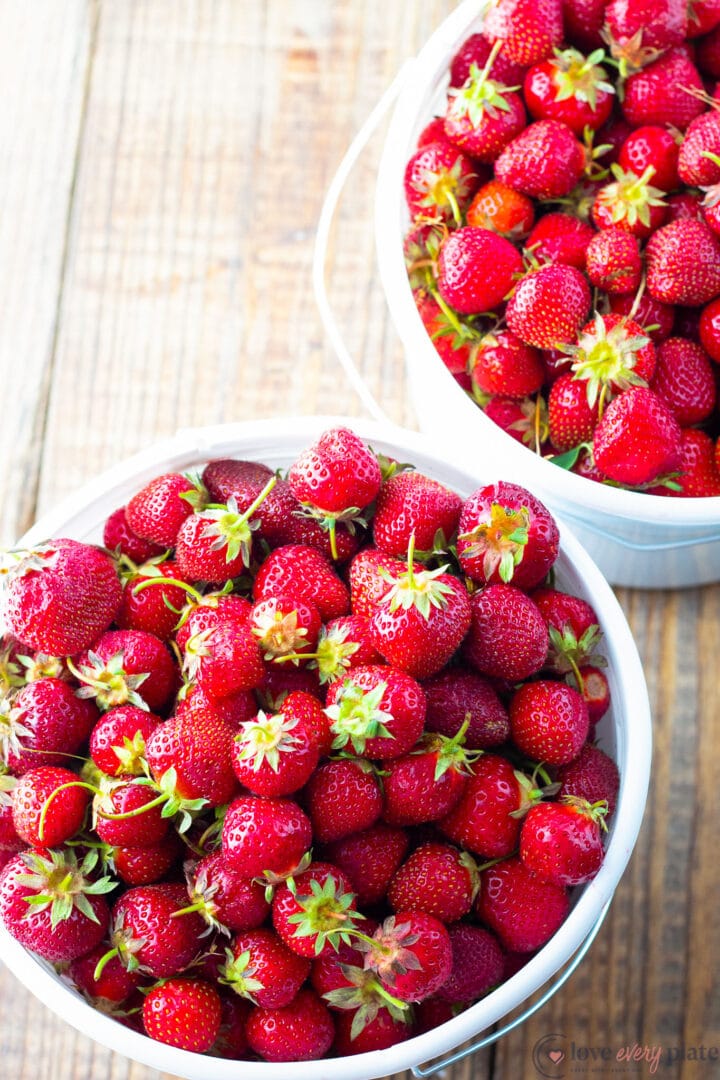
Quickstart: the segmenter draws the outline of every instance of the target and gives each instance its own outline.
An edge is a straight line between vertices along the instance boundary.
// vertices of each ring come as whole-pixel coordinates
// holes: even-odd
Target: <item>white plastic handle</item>
[[[327,295],[326,280],[326,271],[330,232],[340,196],[354,165],[382,120],[397,97],[415,61],[409,59],[403,65],[370,114],[350,144],[328,188],[318,221],[313,260],[313,283],[316,302],[324,329],[346,374],[351,385],[372,417],[381,422],[389,422],[389,418],[367,386],[341,334]]]

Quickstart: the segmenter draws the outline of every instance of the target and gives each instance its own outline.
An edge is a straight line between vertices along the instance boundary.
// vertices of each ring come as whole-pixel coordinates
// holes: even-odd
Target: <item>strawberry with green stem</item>
[[[233,740],[231,753],[234,772],[242,785],[254,794],[277,797],[290,794],[304,787],[316,769],[319,757],[319,750],[316,732],[308,723],[305,713],[294,714],[291,695],[283,704],[279,712],[269,715],[261,710],[253,720],[244,724]]]
[[[99,715],[93,702],[79,698],[72,687],[62,679],[50,678],[30,683],[22,687],[11,697],[0,693],[0,760],[16,775],[41,765],[61,765],[68,754],[75,754],[87,739]]]
[[[110,935],[111,947],[100,960],[95,971],[95,977],[99,978],[105,964],[116,955],[130,972],[138,971],[157,979],[170,977],[184,970],[197,955],[200,939],[208,930],[198,912],[191,912],[173,919],[173,914],[180,909],[188,897],[184,884],[172,882],[129,888],[113,905]]]
[[[290,799],[261,798],[254,796],[239,796],[230,803],[225,815],[222,830],[222,851],[229,866],[249,876],[264,879],[272,885],[298,872],[309,864],[308,850],[312,842],[312,828],[310,820],[297,804]]]
[[[604,666],[606,661],[597,651],[602,635],[597,616],[590,605],[578,597],[550,588],[541,588],[534,591],[532,596],[548,626],[550,645],[546,666],[557,674],[562,675],[573,672],[579,690],[583,689],[582,667],[587,665]]]
[[[602,315],[598,313],[578,334],[577,343],[562,345],[563,352],[572,358],[573,378],[585,381],[588,406],[593,409],[597,403],[598,418],[602,416],[609,396],[614,396],[632,386],[646,387],[652,379],[656,364],[656,352],[651,340],[631,318],[613,314]]]
[[[89,800],[88,794],[78,782],[77,775],[65,768],[54,766],[41,766],[23,773],[14,791],[12,815],[16,831],[29,847],[48,848],[58,847],[77,834],[82,828]]]
[[[261,927],[238,934],[234,939],[230,948],[225,949],[225,961],[220,970],[219,982],[241,998],[246,998],[261,1008],[282,1008],[294,1000],[310,971],[310,960],[290,949],[272,929]]]
[[[302,652],[312,653],[317,644],[322,625],[320,615],[315,606],[304,600],[290,596],[276,596],[255,604],[249,619],[253,634],[258,638],[264,661],[272,661],[287,657],[298,663]]]
[[[516,92],[520,86],[506,86],[490,76],[492,67],[503,43],[498,41],[493,47],[483,68],[479,68],[475,63],[471,65],[468,77],[462,88],[450,88],[444,126],[445,133],[448,139],[473,158],[485,163],[492,163],[504,148],[524,127],[526,116],[522,97]]]
[[[640,177],[631,171],[623,170],[619,164],[612,164],[611,169],[614,180],[602,187],[598,193],[592,208],[593,221],[599,230],[615,226],[625,229],[641,239],[647,238],[664,224],[667,214],[665,191],[652,185],[651,180],[655,173],[654,167],[649,165]]]
[[[125,508],[126,522],[136,535],[165,549],[174,548],[179,531],[185,519],[202,506],[207,493],[199,482],[181,474],[173,473],[156,477],[135,494]]]
[[[388,891],[388,902],[393,911],[419,911],[433,916],[445,924],[455,923],[470,913],[479,888],[479,877],[477,865],[471,855],[447,844],[431,842],[419,846],[395,873]]]
[[[348,615],[330,621],[321,628],[315,651],[288,653],[275,659],[277,663],[308,661],[308,668],[316,670],[321,685],[334,681],[342,677],[349,670],[360,665],[377,664],[380,659],[370,639],[369,621],[361,615]]]
[[[424,693],[418,682],[406,672],[390,666],[368,665],[351,669],[350,673],[328,687],[326,713],[331,722],[334,750],[349,750],[360,756],[383,760],[401,756],[414,746],[423,730],[426,708]]]
[[[553,58],[543,60],[532,66],[525,75],[523,90],[528,109],[535,120],[551,119],[564,123],[580,138],[587,128],[594,132],[607,121],[611,113],[615,91],[602,64],[606,54],[603,49],[595,49],[587,57],[572,47],[563,50],[555,49]]]
[[[129,704],[149,710],[163,711],[170,702],[177,685],[177,670],[172,656],[166,644],[149,632],[137,630],[105,631],[87,653],[80,655],[75,662],[68,659],[68,667],[81,685],[77,695],[82,698],[93,698],[102,711],[117,706]]]
[[[409,826],[439,820],[449,813],[460,800],[481,751],[469,751],[464,748],[465,737],[470,722],[468,717],[453,738],[437,734],[426,734],[409,754],[385,763],[383,783],[384,799],[383,819],[389,824],[397,826]]]
[[[100,771],[109,776],[142,776],[146,742],[161,722],[160,717],[135,705],[113,707],[103,714],[94,726],[90,735],[89,748],[91,758]]]
[[[527,868],[541,881],[561,886],[574,886],[591,880],[599,870],[604,856],[602,833],[606,828],[604,821],[608,809],[606,801],[591,804],[574,796],[565,796],[559,803],[546,803],[532,808],[524,819],[520,836],[520,857]]]
[[[357,911],[356,898],[349,880],[341,870],[329,863],[315,862],[300,874],[294,875],[276,889],[272,904],[272,919],[275,930],[287,946],[299,955],[311,958],[337,949],[338,943],[350,943],[358,922],[365,917]]]
[[[173,919],[191,911],[198,911],[209,927],[226,935],[254,930],[263,924],[271,908],[265,897],[265,890],[262,884],[247,877],[227,864],[221,852],[217,851],[204,856],[199,862],[186,867],[188,893],[190,903],[173,914]]]
[[[453,222],[457,225],[461,224],[463,214],[478,183],[477,170],[470,158],[456,146],[444,139],[434,141],[417,149],[408,161],[404,175],[404,191],[411,218],[419,222]]]

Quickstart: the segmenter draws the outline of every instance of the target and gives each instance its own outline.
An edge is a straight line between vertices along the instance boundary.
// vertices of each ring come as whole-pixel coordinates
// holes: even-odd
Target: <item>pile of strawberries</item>
[[[617,766],[594,742],[594,726],[610,705],[596,615],[588,603],[552,587],[559,532],[547,509],[527,491],[508,482],[482,487],[466,499],[417,470],[377,456],[350,429],[336,428],[323,434],[282,477],[256,461],[213,460],[198,477],[159,475],[106,521],[104,549],[68,539],[54,539],[19,557],[4,579],[0,717],[0,917],[15,939],[55,966],[96,1007],[163,1043],[226,1057],[289,1062],[386,1048],[447,1020],[509,977],[557,931],[571,907],[569,889],[593,878],[602,863],[604,822],[614,811],[619,785]]]
[[[425,127],[405,171],[405,193],[412,223],[405,239],[406,261],[420,316],[441,358],[460,385],[501,429],[542,456],[593,481],[655,494],[693,497],[720,496],[720,451],[717,388],[720,359],[720,89],[720,0],[491,0],[480,32],[469,36],[450,63],[446,110]]]

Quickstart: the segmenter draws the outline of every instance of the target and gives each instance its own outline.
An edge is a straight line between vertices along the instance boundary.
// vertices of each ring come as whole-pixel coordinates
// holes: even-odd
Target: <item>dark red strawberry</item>
[[[123,587],[123,599],[115,620],[119,628],[146,631],[165,641],[171,637],[186,603],[187,595],[182,586],[172,584],[173,580],[183,580],[176,563],[171,561],[149,562],[127,570],[122,569]],[[158,581],[156,585],[136,590],[137,586],[150,581]],[[157,580],[163,578],[162,583]]]
[[[586,163],[586,150],[566,125],[555,120],[541,120],[531,124],[507,145],[495,163],[495,177],[512,188],[530,197],[543,200],[563,198],[569,195],[583,175]]]
[[[120,555],[124,555],[136,564],[141,564],[163,553],[163,548],[139,537],[133,532],[128,523],[125,512],[125,507],[121,507],[110,515],[104,524],[103,539],[104,546],[110,551]]]
[[[195,1053],[204,1053],[212,1047],[219,1033],[222,1014],[221,999],[215,988],[207,982],[193,978],[171,978],[150,989],[143,1003],[142,1016],[145,1032],[154,1040]]]
[[[586,57],[575,49],[570,48],[562,51],[556,50],[553,57],[534,64],[525,75],[523,91],[528,110],[535,120],[556,120],[566,125],[581,139],[586,129],[595,131],[607,121],[612,110],[614,90],[606,71],[600,64],[603,54],[593,53]]]
[[[486,858],[504,858],[516,849],[520,827],[517,811],[526,803],[525,789],[511,765],[505,758],[492,754],[485,754],[474,764],[474,774],[469,778],[460,802],[439,824],[443,834],[464,848]]]
[[[587,738],[589,727],[589,719],[587,707],[580,693],[564,683],[551,680],[541,680],[523,685],[512,697],[509,708],[512,738],[521,752],[532,759],[552,765],[564,765],[577,757]]]
[[[407,1002],[420,1001],[436,992],[448,978],[452,965],[452,953],[449,935],[443,924],[433,916],[418,912],[399,912],[385,920],[375,933],[365,955],[365,967],[374,972],[395,998]]]
[[[629,317],[641,328],[643,334],[650,338],[652,342],[656,345],[671,335],[675,318],[675,309],[654,299],[646,290],[637,303],[637,297],[613,295],[609,297],[610,311],[614,314]]]
[[[552,54],[555,47],[561,44],[563,29],[561,0],[533,0],[529,2],[521,0],[499,0],[487,10],[482,32],[490,42],[503,41],[503,55],[524,66],[537,62]]]
[[[481,33],[474,33],[465,40],[456,53],[450,63],[450,86],[455,87],[461,87],[466,81],[470,73],[470,69],[473,64],[480,68],[484,67],[490,55],[492,47],[487,38]],[[492,64],[491,73],[495,78],[507,85],[512,85],[522,80],[522,66],[508,59],[503,50],[499,51]]]
[[[153,884],[166,877],[186,850],[176,831],[169,831],[159,845],[151,848],[139,848],[117,847],[111,851],[112,863],[116,873],[121,880],[130,886],[148,885]]]
[[[218,459],[207,464],[202,473],[202,481],[214,503],[226,504],[233,497],[244,511],[256,499],[273,474],[272,470],[266,465],[260,462],[232,459]]]
[[[267,710],[277,711],[290,693],[301,692],[313,697],[319,702],[324,700],[324,693],[319,681],[318,672],[308,667],[297,668],[290,664],[267,664],[263,681],[255,691],[258,702]]]
[[[314,604],[324,622],[348,613],[350,608],[348,589],[335,572],[327,559],[314,548],[299,544],[292,544],[278,548],[265,559],[258,570],[253,586],[253,596],[256,602],[275,596],[292,595]]]
[[[383,798],[377,774],[368,761],[340,759],[326,762],[312,775],[307,787],[307,807],[312,823],[314,836],[320,843],[329,843],[369,828],[380,818],[383,807]]]
[[[333,1044],[335,1030],[331,1016],[324,1004],[309,989],[302,989],[290,1004],[282,1008],[257,1008],[250,1014],[247,1024],[247,1035],[250,1049],[266,1061],[275,1062],[316,1060],[324,1056]]]
[[[357,901],[362,909],[376,905],[384,899],[393,876],[406,854],[409,841],[406,831],[379,823],[370,828],[353,834],[331,844],[325,850],[325,855],[334,864],[341,868],[348,877],[357,896]]]
[[[106,956],[117,955],[130,971],[139,971],[155,979],[166,978],[179,973],[189,965],[200,948],[200,939],[205,930],[205,923],[197,912],[176,915],[187,903],[187,892],[183,883],[164,883],[131,888],[118,899],[112,909],[111,941],[112,949]]]
[[[242,511],[232,496],[227,504],[215,504],[193,514],[184,520],[178,532],[175,543],[175,559],[179,569],[185,579],[191,582],[201,581],[220,585],[228,579],[239,576],[250,563],[252,555],[253,533],[260,527],[260,519],[255,515],[263,501],[275,485],[276,479],[272,477],[248,508]]]
[[[178,532],[185,519],[191,515],[196,505],[200,505],[201,494],[196,485],[186,477],[179,474],[165,474],[154,479],[137,493],[129,502],[126,508],[126,518],[129,526],[137,535],[164,548],[174,547]]]
[[[476,1001],[504,979],[505,954],[493,934],[481,927],[460,923],[448,928],[452,947],[452,969],[449,977],[437,992],[440,999],[455,1004],[464,1004]]]
[[[555,932],[566,918],[569,908],[569,902],[566,891],[563,887],[543,882],[530,873],[518,857],[514,857],[484,871],[481,875],[481,889],[477,904],[477,913],[484,923],[497,934],[501,942],[509,951],[521,953],[532,952],[542,946]]]
[[[105,964],[98,979],[94,977],[97,966],[107,950],[105,946],[100,944],[86,954],[72,961],[67,972],[80,991],[102,1010],[103,1006],[108,1004],[117,1005],[124,1003],[131,995],[140,981],[137,973],[128,972],[118,958],[114,957]]]
[[[671,337],[658,348],[657,366],[650,387],[670,410],[682,428],[699,424],[708,419],[714,411],[716,400],[715,378],[711,362],[703,348],[694,342],[680,337]]]
[[[446,670],[423,683],[427,701],[426,729],[453,739],[467,721],[464,739],[468,750],[485,749],[502,744],[509,738],[510,730],[507,712],[490,682],[475,672],[458,667]]]
[[[154,778],[171,799],[194,802],[199,799],[212,806],[221,806],[230,801],[237,789],[238,782],[232,769],[231,756],[232,732],[220,719],[206,708],[196,705],[169,719],[155,729],[146,745],[146,759]]]
[[[601,830],[606,809],[604,804],[595,806],[571,796],[558,803],[542,803],[530,809],[523,821],[520,836],[520,856],[524,864],[539,880],[562,886],[578,885],[591,880],[598,872],[604,856]]]
[[[476,171],[470,158],[446,139],[444,132],[444,122],[441,122],[441,137],[419,147],[409,160],[405,168],[404,188],[407,204],[412,218],[427,219],[438,219],[459,224],[463,213],[467,206],[478,183]]]
[[[618,768],[614,761],[598,747],[586,743],[575,760],[559,768],[555,774],[560,786],[559,796],[573,796],[587,801],[592,804],[603,801],[607,803],[609,816],[615,810],[620,784]]]
[[[368,1053],[387,1049],[404,1041],[410,1037],[411,1031],[409,1021],[392,1015],[388,1008],[380,1006],[371,1020],[362,1017],[359,1030],[353,1035],[353,1027],[359,1011],[344,1010],[339,1012],[335,1021],[335,1034],[334,1049],[337,1054],[343,1056]]]
[[[78,776],[67,769],[54,766],[41,766],[24,773],[14,790],[12,814],[16,832],[28,846],[40,849],[59,847],[81,830],[90,798],[88,791],[78,785]]]
[[[501,583],[489,586],[471,597],[472,623],[463,648],[463,654],[472,667],[482,674],[514,682],[528,678],[544,665],[549,645],[548,632],[540,611],[531,599],[518,588]]]
[[[390,759],[402,756],[414,746],[423,730],[426,710],[425,695],[419,683],[405,672],[389,666],[370,665],[353,668],[347,675],[329,686],[327,696],[327,711],[334,735],[333,748],[337,750],[349,749],[356,754],[374,759]]]
[[[142,775],[146,742],[160,722],[160,718],[154,714],[132,705],[126,705],[111,709],[102,716],[95,725],[90,736],[90,755],[100,771],[110,776]]]
[[[196,909],[211,928],[240,933],[257,928],[264,922],[269,912],[269,904],[265,897],[265,891],[262,885],[230,867],[225,860],[222,852],[218,851],[205,856],[189,870],[188,881],[189,907]]]
[[[473,859],[450,845],[438,843],[428,843],[417,848],[395,873],[388,891],[388,903],[394,911],[419,911],[433,916],[444,923],[454,923],[470,912],[479,886],[478,871]]]
[[[228,866],[250,877],[271,876],[279,879],[296,871],[312,842],[312,827],[310,821],[297,804],[289,800],[240,796],[231,803],[225,814],[222,837],[222,850]]]
[[[587,246],[596,233],[590,224],[568,213],[560,212],[552,212],[541,217],[528,236],[526,246],[539,263],[559,263],[572,266],[579,270],[585,270]]]
[[[415,470],[406,470],[395,474],[383,482],[378,496],[373,522],[373,541],[380,551],[402,559],[406,556],[412,535],[415,535],[415,549],[419,552],[432,551],[435,546],[444,547],[454,535],[463,501],[457,494],[439,482]]]
[[[271,929],[260,928],[239,934],[226,952],[226,962],[221,969],[220,981],[239,996],[249,998],[261,1008],[282,1008],[293,1001],[310,971],[310,963],[308,959],[289,949]]]
[[[634,486],[646,484],[676,469],[679,462],[680,450],[680,428],[670,410],[652,390],[639,386],[632,386],[611,402],[595,430],[593,445],[594,460],[603,475],[622,484]]]
[[[538,348],[553,348],[560,344],[575,340],[576,333],[587,317],[591,302],[590,292],[585,276],[574,267],[556,263],[531,272],[518,283],[507,306],[506,316],[509,328],[523,341]]]
[[[565,34],[569,41],[580,48],[589,49],[600,47],[603,43],[601,32],[603,28],[604,18],[605,0],[563,0],[562,11]]]
[[[716,364],[720,364],[720,298],[713,301],[704,308],[700,317],[699,328],[700,343],[710,357]]]
[[[77,696],[94,699],[102,710],[129,704],[161,712],[169,705],[178,683],[178,674],[173,658],[166,645],[152,634],[136,630],[119,630],[105,632],[87,652],[78,657],[74,673],[82,684]]]
[[[17,775],[41,765],[62,765],[66,760],[66,755],[75,753],[85,742],[98,718],[98,710],[92,702],[80,699],[68,683],[58,678],[49,678],[29,683],[17,691],[12,700],[4,696],[0,699],[0,759]]]

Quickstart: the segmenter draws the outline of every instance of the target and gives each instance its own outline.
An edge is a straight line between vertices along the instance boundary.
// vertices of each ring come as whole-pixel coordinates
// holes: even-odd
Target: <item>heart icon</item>
[[[564,1059],[565,1055],[564,1051],[557,1049],[559,1050],[552,1050],[548,1051],[548,1057],[553,1063],[557,1065]]]

